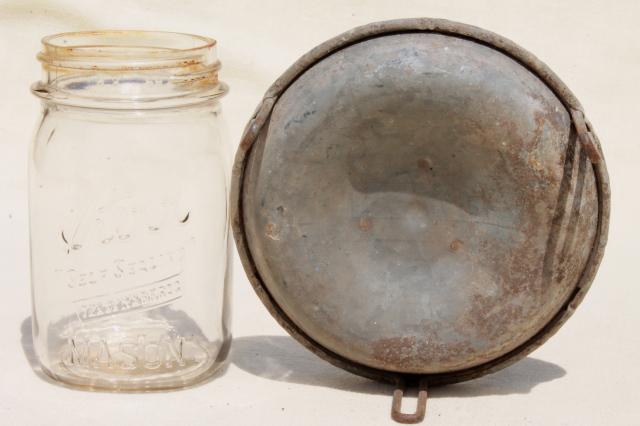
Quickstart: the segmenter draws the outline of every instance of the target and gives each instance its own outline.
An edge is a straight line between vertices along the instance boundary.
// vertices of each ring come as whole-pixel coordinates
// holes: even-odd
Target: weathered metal
[[[583,298],[597,270],[606,242],[610,200],[608,178],[598,141],[576,98],[548,67],[514,43],[483,29],[443,20],[411,19],[368,24],[321,44],[300,59],[271,86],[245,131],[234,164],[231,200],[234,237],[245,269],[259,297],[279,323],[298,341],[324,359],[355,374],[392,382],[420,376],[429,385],[465,381],[504,368],[538,347],[564,323]]]
[[[428,393],[427,385],[428,387],[427,378],[423,376],[418,383],[418,392],[415,412],[411,413],[402,413],[402,401],[406,387],[406,385],[403,381],[399,382],[393,394],[391,413],[391,417],[397,422],[406,424],[417,423],[423,420],[426,413],[426,409]]]

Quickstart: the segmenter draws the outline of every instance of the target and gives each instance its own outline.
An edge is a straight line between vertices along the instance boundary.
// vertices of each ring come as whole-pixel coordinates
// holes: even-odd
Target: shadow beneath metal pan
[[[241,369],[256,376],[278,381],[325,387],[360,393],[391,395],[394,388],[391,384],[380,383],[348,373],[320,359],[306,349],[289,336],[248,336],[234,339],[230,356],[231,362]],[[471,397],[489,395],[524,394],[529,393],[536,385],[563,377],[567,372],[556,364],[528,357],[501,371],[469,382],[430,388],[430,398],[447,397]]]

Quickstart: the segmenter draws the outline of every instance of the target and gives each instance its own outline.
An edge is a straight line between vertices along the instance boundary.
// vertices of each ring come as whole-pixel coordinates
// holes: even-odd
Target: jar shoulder
[[[92,168],[91,163],[106,161],[112,161],[111,165],[103,163],[103,167],[114,167],[120,162],[130,163],[161,162],[174,163],[181,159],[204,160],[230,162],[230,148],[228,144],[226,127],[221,115],[220,108],[214,105],[206,108],[179,109],[175,111],[140,111],[136,113],[129,111],[91,111],[75,108],[44,107],[41,120],[39,120],[30,151],[32,167],[41,168],[46,164],[54,168],[68,167],[70,162],[81,162]]]

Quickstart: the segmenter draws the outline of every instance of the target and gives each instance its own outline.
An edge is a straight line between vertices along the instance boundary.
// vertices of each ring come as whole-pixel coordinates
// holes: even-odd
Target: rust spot
[[[432,170],[433,168],[432,160],[428,157],[424,157],[417,160],[417,167],[423,171],[427,172],[428,171]]]
[[[279,241],[280,237],[279,236],[279,230],[277,225],[273,223],[268,223],[266,226],[265,231],[265,235],[269,238],[276,241]]]
[[[540,173],[544,171],[544,167],[537,158],[531,155],[530,155],[528,159],[528,164],[535,172]]]
[[[424,330],[424,335],[414,336],[407,336],[381,339],[376,341],[372,344],[373,356],[376,360],[383,362],[385,365],[396,366],[400,366],[403,368],[424,368],[425,365],[430,365],[439,364],[444,365],[451,364],[453,360],[463,354],[470,356],[474,356],[474,350],[468,342],[461,342],[450,344],[443,344],[433,330]]]
[[[536,142],[539,140],[543,133],[546,120],[544,114],[541,113],[537,111],[534,114],[534,120],[536,124],[536,128],[534,133]]]
[[[399,362],[405,362],[409,359],[413,358],[416,351],[416,340],[415,336],[407,336],[405,337],[400,337],[381,339],[375,342],[373,346],[374,357],[378,360],[392,364]]]
[[[364,216],[360,218],[358,225],[359,229],[364,232],[368,232],[373,226],[373,220],[369,217]]]
[[[449,246],[450,251],[455,252],[456,252],[463,248],[464,244],[461,240],[457,239],[456,239],[452,241]]]

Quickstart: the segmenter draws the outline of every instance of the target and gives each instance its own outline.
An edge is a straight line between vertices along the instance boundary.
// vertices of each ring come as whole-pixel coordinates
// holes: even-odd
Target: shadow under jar
[[[44,370],[56,379],[74,385],[116,390],[139,390],[182,387],[204,379],[222,366],[230,341],[230,275],[227,196],[229,181],[230,155],[221,118],[220,101],[228,87],[217,79],[219,67],[214,40],[188,34],[129,31],[106,31],[62,34],[46,37],[39,58],[43,65],[43,79],[32,86],[33,93],[41,99],[43,111],[29,155],[31,255],[34,347]]]

